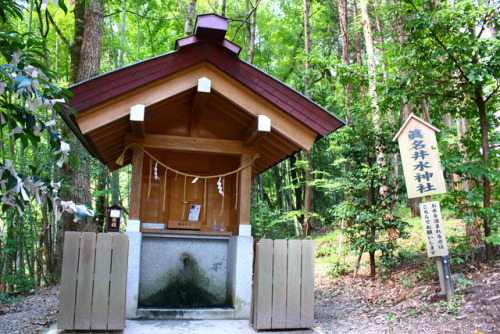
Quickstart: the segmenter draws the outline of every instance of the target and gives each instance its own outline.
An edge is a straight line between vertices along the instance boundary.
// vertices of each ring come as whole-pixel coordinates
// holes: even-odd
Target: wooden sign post
[[[431,125],[412,114],[403,125],[394,138],[398,140],[408,196],[409,199],[421,197],[425,197],[427,202],[420,204],[421,214],[428,256],[436,258],[442,292],[445,292],[448,300],[454,295],[448,257],[448,252],[439,202],[430,202],[430,195],[446,193],[446,185],[438,153],[435,131],[440,131]]]

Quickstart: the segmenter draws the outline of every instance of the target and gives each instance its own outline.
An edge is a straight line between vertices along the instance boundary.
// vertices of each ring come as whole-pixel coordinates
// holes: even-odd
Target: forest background
[[[485,260],[491,260],[500,241],[498,227],[500,212],[499,193],[500,171],[499,136],[500,41],[497,34],[500,6],[499,1],[381,0],[302,0],[188,0],[51,1],[41,0],[17,1],[0,0],[0,49],[3,59],[0,75],[1,145],[0,178],[2,210],[0,221],[0,292],[15,292],[57,282],[64,231],[77,230],[104,231],[108,205],[117,204],[124,208],[122,220],[126,226],[130,178],[130,166],[113,173],[87,153],[57,115],[65,101],[54,97],[72,96],[66,88],[90,77],[172,51],[176,40],[192,33],[194,16],[204,13],[216,13],[230,19],[226,37],[242,47],[241,58],[300,92],[345,121],[346,126],[316,143],[311,151],[298,153],[255,178],[252,187],[252,233],[257,238],[301,238],[333,231],[340,246],[344,237],[353,252],[370,254],[370,275],[375,276],[377,265],[387,268],[393,262],[399,239],[408,237],[408,223],[403,208],[411,207],[412,216],[418,215],[418,203],[407,199],[397,144],[391,140],[412,112],[442,131],[436,134],[449,193],[432,197],[440,201],[447,214],[462,221],[466,227],[459,240],[467,252],[475,252],[478,245],[485,246]],[[78,202],[73,215],[61,212],[60,200]]]

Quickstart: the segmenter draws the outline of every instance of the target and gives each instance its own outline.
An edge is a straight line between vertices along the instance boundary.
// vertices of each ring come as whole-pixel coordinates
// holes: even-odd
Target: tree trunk
[[[104,5],[100,0],[89,0],[84,9],[78,6],[78,1],[75,7],[75,40],[72,46],[72,79],[76,78],[78,83],[100,74],[100,69],[101,49],[103,33]],[[78,141],[73,140],[71,150],[80,163],[77,170],[74,170],[70,163],[65,164],[61,170],[61,175],[67,183],[67,191],[61,191],[61,198],[65,200],[71,200],[76,203],[81,204],[91,205],[90,182],[90,164],[85,162],[86,151]],[[62,219],[63,231],[70,231],[81,230],[89,228],[88,224],[88,220],[80,226],[73,222],[74,217],[64,213]],[[62,131],[63,137],[66,138],[73,135],[66,126]],[[73,65],[78,65],[76,73]],[[80,40],[81,39],[80,47],[77,47]]]
[[[141,59],[140,52],[140,47],[141,43],[140,36],[140,22],[139,17],[138,15],[136,16],[137,24],[137,59],[139,60]],[[136,11],[139,15],[139,0],[137,0],[136,5]]]
[[[451,176],[452,189],[457,191],[461,191],[462,189],[461,183],[461,179],[459,175],[455,173],[452,173]],[[444,123],[446,127],[450,129],[453,128],[454,124],[452,115],[449,113],[447,113],[443,115],[443,117]]]
[[[225,17],[226,15],[226,0],[222,0],[221,11],[221,16]]]
[[[250,22],[248,23],[247,24],[247,38],[249,42],[248,51],[248,55],[247,59],[248,63],[253,64],[254,58],[255,47],[256,17],[256,11],[258,10],[254,10],[251,16]],[[246,0],[245,2],[246,10],[246,14],[248,17],[248,15],[252,9],[251,7],[250,0]]]
[[[85,19],[83,39],[81,50],[81,56],[78,73],[78,83],[100,74],[100,68],[101,50],[103,33],[104,5],[100,0],[90,0],[85,9]]]
[[[106,232],[106,222],[107,202],[107,198],[106,194],[108,174],[106,166],[98,171],[96,189],[99,195],[97,197],[95,201],[96,202],[95,213],[95,219],[98,231]]]
[[[379,15],[375,13],[375,22],[378,33],[379,40],[381,53],[382,53],[382,58],[381,62],[383,75],[384,83],[388,80],[388,76],[386,68],[387,66],[385,60],[385,50],[382,26],[379,19]],[[374,6],[377,6],[377,0],[374,1]]]
[[[196,7],[196,0],[189,0],[186,17],[184,32],[185,36],[188,36],[193,34],[193,24],[195,15]]]
[[[303,194],[303,190],[301,185],[300,182],[301,178],[297,169],[295,165],[296,165],[296,156],[297,154],[290,156],[290,167],[291,171],[290,172],[292,180],[292,182],[296,184],[292,187],[295,189],[295,206],[294,210],[298,210],[302,209],[303,205],[303,201],[302,198]]]
[[[85,4],[79,1],[75,3],[74,10],[75,24],[73,42],[70,47],[71,69],[69,80],[70,85],[74,84],[78,82],[78,77],[79,67],[81,56],[81,49],[83,41],[85,17]]]
[[[358,33],[356,31],[356,55],[357,63],[361,68],[363,65],[362,56],[361,58],[362,49],[361,45],[362,43]],[[352,0],[353,15],[355,21],[357,18],[357,7],[356,0]],[[359,87],[360,95],[364,98],[366,94],[365,86],[361,83],[360,82]]]
[[[361,0],[360,3],[362,18],[363,29],[364,33],[367,57],[367,62],[369,81],[369,93],[371,100],[372,109],[373,113],[372,119],[377,131],[379,129],[379,120],[380,116],[379,113],[378,98],[376,90],[376,72],[375,57],[373,39],[370,20],[368,12],[367,0]]]
[[[308,167],[306,171],[305,183],[304,207],[305,214],[303,228],[303,238],[307,237],[310,233],[311,225],[311,218],[310,214],[312,205],[312,195],[313,197],[312,187],[310,184],[312,181],[312,157],[311,153],[312,149],[305,151],[305,159],[306,157]]]
[[[475,98],[474,100],[478,108],[480,121],[482,156],[484,167],[487,172],[489,171],[489,150],[488,129],[488,125],[486,113],[486,104],[484,98],[483,92],[481,87],[475,87]],[[491,183],[489,178],[485,175],[482,178],[484,191],[483,198],[483,208],[486,209],[491,206]],[[490,218],[487,216],[483,217],[483,223],[485,238],[489,237],[491,235]],[[494,256],[493,244],[485,241],[486,253],[486,260],[491,261]]]
[[[407,32],[403,29],[403,25],[401,19],[398,19],[393,13],[392,20],[392,24],[393,36],[398,36],[394,38],[398,41],[401,48],[403,47],[403,43],[407,40]],[[403,105],[402,112],[404,121],[411,115],[413,109],[413,105],[408,100],[406,97],[402,98]],[[424,111],[424,120],[425,118],[426,110],[425,99],[422,104]],[[406,76],[408,72],[406,69],[402,69],[402,76]],[[398,1],[394,0],[394,5],[399,7]]]
[[[338,0],[339,20],[340,26],[340,30],[342,45],[342,58],[346,66],[349,66],[350,62],[349,61],[349,52],[348,25],[347,4],[347,0]],[[346,105],[348,108],[351,107],[352,95],[352,87],[351,83],[344,84],[344,89],[346,97]],[[347,122],[349,125],[349,112],[347,115]]]
[[[371,277],[375,277],[376,273],[375,251],[376,250],[371,250],[369,251],[370,263],[370,275]],[[373,243],[374,242],[375,242],[376,233],[376,229],[375,224],[376,223],[372,222],[370,228],[370,237]]]
[[[120,41],[119,60],[119,68],[123,67],[124,63],[124,53],[125,41],[126,21],[126,0],[123,0],[122,8],[122,12],[121,33]]]
[[[303,232],[303,237],[309,236],[311,222],[310,215],[312,200],[312,186],[309,184],[312,180],[312,161],[311,150],[306,150],[304,156],[307,162],[308,167],[305,173],[304,209]],[[310,54],[310,27],[309,22],[310,4],[310,0],[304,0],[304,29],[305,51],[306,60],[305,58],[305,94],[309,99],[311,96],[310,92],[311,88],[311,66],[308,58]]]

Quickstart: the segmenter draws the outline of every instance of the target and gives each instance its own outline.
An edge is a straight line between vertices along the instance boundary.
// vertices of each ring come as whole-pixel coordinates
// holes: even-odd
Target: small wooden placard
[[[169,220],[168,223],[168,228],[171,229],[183,229],[196,230],[200,230],[201,228],[201,221],[196,221],[176,220]]]
[[[165,228],[165,227],[163,223],[142,223],[142,229],[147,229],[164,230]]]

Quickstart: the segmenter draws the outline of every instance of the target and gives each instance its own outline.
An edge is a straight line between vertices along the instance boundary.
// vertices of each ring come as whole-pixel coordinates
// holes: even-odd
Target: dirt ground
[[[378,279],[344,277],[335,281],[326,275],[326,267],[320,265],[316,267],[316,298],[315,310],[316,330],[321,333],[455,333],[500,333],[500,261],[491,266],[485,266],[471,274],[467,274],[462,277],[472,283],[455,283],[456,298],[449,303],[438,293],[440,289],[438,281],[428,281],[424,284],[415,283],[411,278],[416,276],[421,268],[404,269],[399,272],[393,273],[392,278],[383,283]]]
[[[27,294],[14,297],[14,302],[6,304],[0,303],[0,333],[10,334],[19,333],[44,333],[52,323],[56,322],[57,318],[59,286],[52,286],[40,288]]]
[[[392,277],[384,282],[377,278],[373,280],[360,276],[355,279],[349,276],[334,280],[326,274],[328,267],[320,264],[316,265],[315,331],[322,334],[339,333],[451,333],[500,333],[500,261],[490,266],[484,266],[464,277],[473,283],[456,286],[457,297],[449,304],[438,294],[439,286],[437,281],[425,281],[420,284],[413,279],[421,271],[420,267],[409,268],[393,273]],[[57,319],[58,297],[59,287],[53,286],[41,288],[24,296],[18,296],[15,302],[8,304],[0,304],[0,333],[10,334],[19,333],[44,333]]]

